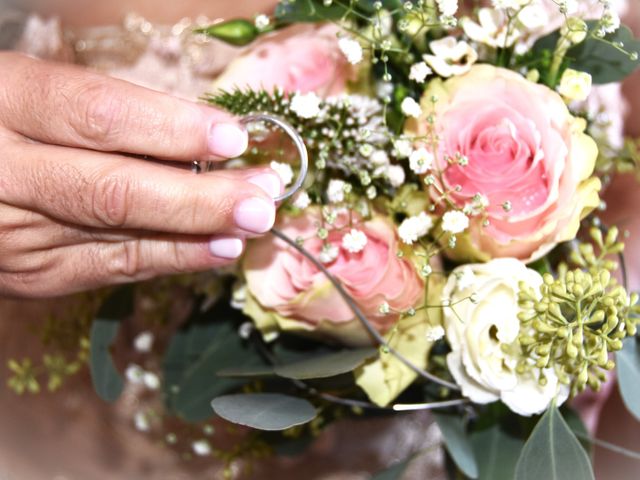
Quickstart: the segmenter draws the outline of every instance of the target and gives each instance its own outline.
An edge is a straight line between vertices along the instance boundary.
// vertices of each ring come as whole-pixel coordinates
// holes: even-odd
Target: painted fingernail
[[[242,200],[236,207],[234,213],[234,218],[237,226],[246,231],[254,233],[264,233],[271,229],[274,223],[276,213],[275,204],[261,198],[255,197]]]
[[[248,145],[248,135],[246,131],[238,125],[225,123],[217,123],[212,125],[208,139],[210,152],[215,155],[226,158],[234,158],[244,153]]]
[[[259,187],[272,198],[278,196],[282,193],[283,186],[279,176],[276,174],[263,173],[252,177],[247,180],[248,182],[253,184]]]
[[[236,259],[243,253],[243,242],[238,238],[217,238],[209,241],[209,250],[213,256],[226,259]]]

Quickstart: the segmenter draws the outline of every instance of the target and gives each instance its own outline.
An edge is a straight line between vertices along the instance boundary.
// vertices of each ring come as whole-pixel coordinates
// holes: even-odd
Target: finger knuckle
[[[131,240],[119,243],[117,246],[114,254],[110,259],[106,267],[110,277],[118,279],[122,278],[126,280],[138,280],[143,272],[143,264],[142,245],[140,240]]]
[[[75,107],[75,115],[70,124],[78,135],[107,149],[118,136],[121,130],[121,119],[126,117],[127,103],[103,82],[95,81],[79,89],[74,99]]]
[[[91,198],[91,215],[103,226],[114,228],[120,228],[126,225],[130,214],[130,207],[131,203],[130,199],[133,189],[132,184],[132,180],[124,176],[113,174],[107,174],[96,179],[93,183]]]

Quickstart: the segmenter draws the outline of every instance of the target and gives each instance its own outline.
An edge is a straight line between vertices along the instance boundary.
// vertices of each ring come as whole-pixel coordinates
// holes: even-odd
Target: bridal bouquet
[[[274,15],[218,23],[197,32],[240,46],[251,45],[228,68],[202,100],[238,116],[260,113],[275,114],[296,128],[308,148],[312,164],[305,182],[293,198],[281,204],[273,234],[248,242],[245,257],[233,269],[180,281],[191,293],[192,314],[173,335],[154,343],[150,331],[136,337],[137,359],[121,376],[109,353],[122,319],[143,308],[137,300],[152,296],[166,315],[175,299],[157,294],[161,286],[124,287],[109,294],[92,325],[88,356],[97,393],[114,401],[129,382],[163,392],[164,412],[136,414],[138,429],[151,431],[168,414],[197,424],[215,415],[255,430],[242,452],[254,454],[303,443],[340,417],[431,409],[442,433],[453,478],[505,479],[594,478],[589,453],[594,441],[571,408],[581,397],[609,388],[614,372],[628,410],[640,420],[640,349],[637,342],[638,295],[629,291],[625,280],[624,233],[599,217],[606,206],[599,196],[617,171],[634,172],[640,159],[636,143],[616,136],[607,93],[637,68],[640,43],[621,22],[609,0],[493,0],[468,8],[454,0],[282,0]],[[299,169],[295,152],[276,130],[259,124],[249,126],[254,144],[236,166],[268,163],[289,186]],[[225,454],[205,435],[191,444],[196,455]],[[23,381],[24,365],[14,362],[14,387],[30,389]],[[399,478],[409,458],[378,478]],[[171,432],[166,443],[181,441]],[[164,324],[158,312],[150,321]]]

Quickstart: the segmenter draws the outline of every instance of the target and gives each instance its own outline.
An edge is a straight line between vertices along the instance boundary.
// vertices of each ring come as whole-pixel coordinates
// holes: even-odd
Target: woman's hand
[[[247,132],[221,112],[76,68],[43,62],[12,53],[0,53],[0,185],[0,296],[37,297],[55,296],[99,286],[140,280],[163,274],[206,270],[227,263],[242,253],[245,237],[268,232],[276,216],[273,197],[281,193],[281,182],[273,171],[266,169],[193,175],[188,168],[179,169],[117,153],[143,155],[170,161],[216,160],[240,155],[247,147]]]

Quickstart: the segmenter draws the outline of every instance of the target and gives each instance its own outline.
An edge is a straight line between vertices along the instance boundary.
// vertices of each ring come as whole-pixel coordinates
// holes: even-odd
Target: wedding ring
[[[274,201],[279,202],[287,199],[291,197],[301,189],[308,173],[309,163],[308,151],[302,138],[293,126],[283,119],[274,115],[262,113],[258,113],[243,117],[239,122],[246,125],[251,123],[264,122],[273,124],[277,126],[281,129],[290,137],[298,152],[300,162],[298,175],[292,186],[284,193],[274,198]],[[192,164],[192,171],[196,173],[201,173],[202,169],[200,162],[194,161]],[[213,163],[208,161],[205,170],[209,171]]]

